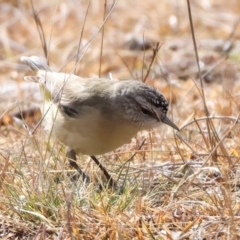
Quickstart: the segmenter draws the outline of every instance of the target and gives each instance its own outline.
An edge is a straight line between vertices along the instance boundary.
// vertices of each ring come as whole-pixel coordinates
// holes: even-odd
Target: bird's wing
[[[97,97],[98,93],[94,90],[95,82],[85,78],[81,78],[75,75],[71,75],[63,73],[49,72],[39,70],[38,75],[41,79],[40,81],[41,83],[51,95],[51,99],[54,103],[58,104],[60,110],[65,114],[70,117],[78,118],[82,115],[85,110],[87,106],[91,106]]]

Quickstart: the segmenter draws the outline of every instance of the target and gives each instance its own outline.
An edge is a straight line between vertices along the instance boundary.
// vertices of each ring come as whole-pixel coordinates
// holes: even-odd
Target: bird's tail
[[[35,56],[28,57],[24,56],[23,56],[20,58],[21,62],[22,62],[29,66],[34,72],[38,74],[40,70],[48,72],[48,71],[52,71],[51,70],[47,64],[45,59]],[[39,82],[41,78],[38,76],[26,76],[25,75],[24,80],[30,82],[34,82],[39,83]]]
[[[46,62],[46,60],[36,56],[26,57],[27,56],[22,56],[20,60],[31,68],[34,72],[38,72],[40,70],[51,71],[49,67]]]
[[[52,94],[53,91],[54,93],[55,87],[54,80],[53,73],[47,64],[45,59],[35,56],[27,57],[22,55],[21,60],[21,61],[30,67],[36,74],[35,76],[25,76],[24,79],[25,80],[29,82],[34,82],[39,84],[39,88],[42,96],[44,100],[48,102],[52,100],[53,99]]]

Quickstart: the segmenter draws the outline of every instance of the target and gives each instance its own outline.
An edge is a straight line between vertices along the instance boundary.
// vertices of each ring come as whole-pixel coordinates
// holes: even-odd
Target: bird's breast
[[[102,116],[100,111],[96,109],[93,111],[88,111],[77,118],[73,118],[66,116],[58,109],[56,105],[52,105],[50,111],[46,114],[44,123],[47,123],[44,128],[48,130],[52,129],[52,133],[64,144],[69,147],[75,150],[78,154],[91,155],[98,155],[106,153],[112,151],[126,143],[128,143],[135,134],[139,131],[135,127],[124,122],[114,122],[109,119]]]

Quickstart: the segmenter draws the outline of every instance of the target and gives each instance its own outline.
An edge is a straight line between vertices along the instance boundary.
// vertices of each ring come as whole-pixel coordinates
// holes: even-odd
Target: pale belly
[[[95,111],[94,116],[87,115],[77,119],[75,118],[66,118],[58,111],[56,106],[52,106],[52,111],[50,111],[46,114],[45,119],[43,123],[46,130],[51,131],[54,136],[60,141],[67,146],[72,149],[78,154],[91,155],[98,155],[106,153],[114,150],[126,143],[130,141],[132,137],[134,137],[139,130],[131,125],[122,123],[115,124],[111,124],[108,120],[103,121]],[[55,116],[57,111],[57,117]]]
[[[126,143],[128,143],[131,139],[136,133],[136,131],[132,131],[128,129],[124,129],[124,127],[119,126],[115,129],[107,130],[103,125],[101,130],[95,128],[93,123],[89,123],[88,126],[79,123],[75,126],[66,124],[59,126],[55,125],[56,128],[54,130],[56,137],[63,143],[69,147],[75,150],[78,154],[91,155],[98,155],[106,153],[114,150]]]

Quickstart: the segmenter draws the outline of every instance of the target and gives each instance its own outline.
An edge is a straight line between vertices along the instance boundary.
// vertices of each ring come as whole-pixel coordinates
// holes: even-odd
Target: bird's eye
[[[153,114],[151,111],[143,107],[141,107],[141,110],[144,115],[147,115],[152,116]]]

